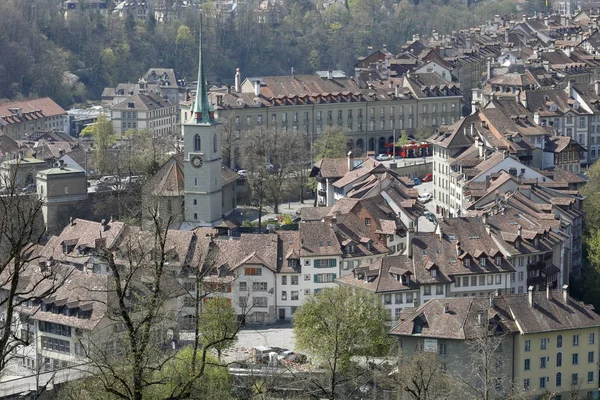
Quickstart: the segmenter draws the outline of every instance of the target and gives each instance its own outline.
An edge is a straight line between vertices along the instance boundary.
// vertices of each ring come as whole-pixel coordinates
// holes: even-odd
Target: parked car
[[[107,176],[102,176],[102,177],[98,179],[98,184],[114,185],[117,184],[118,181],[117,176],[111,175]]]
[[[426,210],[423,214],[424,217],[431,222],[435,222],[436,220],[435,214],[434,214],[430,211]]]
[[[427,174],[422,178],[422,182],[431,182],[432,180],[432,174]]]
[[[278,355],[278,361],[289,362],[302,363],[306,362],[306,356],[302,354],[294,352],[295,351],[284,351]]]
[[[414,185],[419,185],[421,184],[421,180],[418,178],[413,178]]]
[[[418,196],[418,201],[422,203],[425,203],[431,200],[432,200],[432,194],[427,192],[424,192]]]
[[[237,171],[238,175],[240,175],[242,177],[247,177],[248,175],[248,171],[243,169],[241,169]]]
[[[384,161],[391,160],[392,158],[392,156],[388,154],[380,154],[376,156],[376,160],[379,161]]]

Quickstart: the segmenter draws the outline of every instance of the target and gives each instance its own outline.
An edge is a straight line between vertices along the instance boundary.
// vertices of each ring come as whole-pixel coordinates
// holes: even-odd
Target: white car
[[[392,158],[392,156],[387,154],[378,154],[376,158],[377,161],[382,161],[391,160]]]
[[[248,171],[243,169],[237,171],[238,175],[239,175],[243,177],[247,177],[248,175]]]
[[[432,194],[427,192],[420,194],[418,197],[418,201],[422,203],[425,203],[431,200],[432,200]]]

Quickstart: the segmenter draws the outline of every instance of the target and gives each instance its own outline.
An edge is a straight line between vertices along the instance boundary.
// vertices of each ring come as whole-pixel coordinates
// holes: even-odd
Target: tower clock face
[[[193,157],[192,155],[191,162],[192,166],[196,168],[201,168],[203,164],[203,161],[202,157],[198,155],[194,155]]]

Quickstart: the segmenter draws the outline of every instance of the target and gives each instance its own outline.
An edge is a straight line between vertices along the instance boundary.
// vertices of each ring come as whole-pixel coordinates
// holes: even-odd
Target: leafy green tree
[[[322,396],[329,399],[339,398],[338,393],[343,390],[342,386],[351,383],[355,377],[356,364],[352,361],[354,357],[373,357],[386,355],[391,343],[385,323],[389,318],[389,314],[377,296],[372,293],[343,286],[327,288],[315,295],[307,298],[305,303],[299,307],[294,316],[294,331],[298,350],[308,353],[312,360],[327,371],[327,383],[312,381]]]
[[[197,322],[202,345],[206,346],[224,337],[228,337],[236,334],[239,328],[236,311],[231,304],[229,299],[221,297],[214,297],[202,304],[202,309]],[[213,347],[217,352],[219,362],[223,351],[229,348],[234,344],[234,340],[221,341]]]
[[[345,157],[347,152],[347,144],[348,140],[347,136],[341,128],[335,127],[326,127],[323,131],[313,145],[313,159],[316,161],[325,158],[338,158]]]
[[[174,357],[170,359],[160,372],[156,374],[156,380],[161,383],[149,390],[146,398],[151,399],[178,399],[181,394],[181,387],[186,385],[189,381],[194,379],[194,373],[191,366],[194,353],[190,347],[187,347],[182,350]],[[197,359],[196,364],[204,366],[205,370],[203,379],[195,381],[190,391],[190,395],[185,399],[193,399],[224,400],[233,399],[232,390],[232,380],[225,366],[211,356],[207,356],[205,360],[201,360],[201,356],[199,353],[195,355]]]
[[[107,171],[109,167],[108,150],[110,146],[114,144],[116,140],[116,136],[113,132],[112,122],[104,115],[102,113],[98,118],[96,122],[92,125],[83,129],[80,136],[91,136],[94,141],[95,158],[96,162],[96,168],[101,171]]]
[[[408,144],[411,142],[407,135],[405,130],[403,130],[400,132],[400,136],[398,139],[396,143],[396,147],[398,147],[398,148]]]
[[[585,214],[585,222],[584,227],[588,232],[596,229],[600,229],[600,163],[596,162],[588,169],[588,176],[589,180],[581,190],[582,194],[585,198],[583,205]]]

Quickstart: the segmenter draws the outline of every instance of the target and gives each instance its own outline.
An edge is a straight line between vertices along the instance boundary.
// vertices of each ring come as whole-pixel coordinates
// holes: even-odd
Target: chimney
[[[231,85],[227,85],[226,89],[227,88],[226,92],[227,94],[231,94]]]
[[[409,227],[406,238],[407,256],[407,257],[412,258],[413,254],[412,242],[415,234],[415,231],[413,227]]]
[[[347,154],[347,163],[348,171],[352,171],[354,167],[354,160],[352,151],[349,151]]]
[[[457,258],[462,254],[462,251],[460,247],[460,243],[461,242],[457,241],[455,246],[456,250],[456,254]]]
[[[255,83],[254,87],[255,91],[255,95],[256,97],[260,97],[260,80],[256,80]]]
[[[528,289],[528,299],[530,307],[532,307],[534,306],[533,297],[533,286],[529,286]]]
[[[568,301],[569,296],[569,292],[568,289],[569,285],[564,284],[562,288],[563,299],[564,305],[568,305],[569,303],[569,299]]]
[[[594,88],[596,96],[600,96],[600,80],[596,80],[594,83]]]
[[[566,92],[567,96],[569,96],[570,98],[572,91],[572,81],[570,80],[567,81]]]
[[[546,296],[549,301],[551,299],[550,286],[548,283],[546,286]]]
[[[444,314],[449,314],[450,312],[449,308],[449,304],[448,303],[444,303],[443,307],[444,311]]]
[[[74,221],[72,215],[69,220],[69,222],[70,226],[74,226]]]
[[[395,97],[398,98],[399,96],[400,89],[400,85],[398,84],[396,84],[395,87]],[[596,87],[598,87],[600,85],[600,81],[595,81],[598,82]]]
[[[332,80],[333,78],[333,72],[330,68],[327,73],[327,76],[329,80]]]
[[[488,189],[490,185],[491,178],[489,174],[485,176],[485,188]]]
[[[518,237],[522,239],[522,227],[519,223],[519,225],[517,225],[517,233]]]
[[[482,221],[484,225],[487,225],[488,223],[488,217],[487,212],[483,214],[482,215]],[[487,180],[487,175],[486,177],[486,182]]]
[[[240,69],[238,68],[236,69],[235,78],[235,86],[234,88],[237,93],[240,93],[241,91],[241,86],[240,88],[241,81],[240,83],[241,78]]]
[[[505,31],[504,39],[505,43],[508,43],[509,41],[509,33],[507,28]]]
[[[534,114],[534,123],[537,125],[541,124],[540,123],[540,116],[539,112],[536,111]]]
[[[487,64],[486,77],[488,81],[492,76],[491,75],[491,58],[488,57],[487,60]]]

